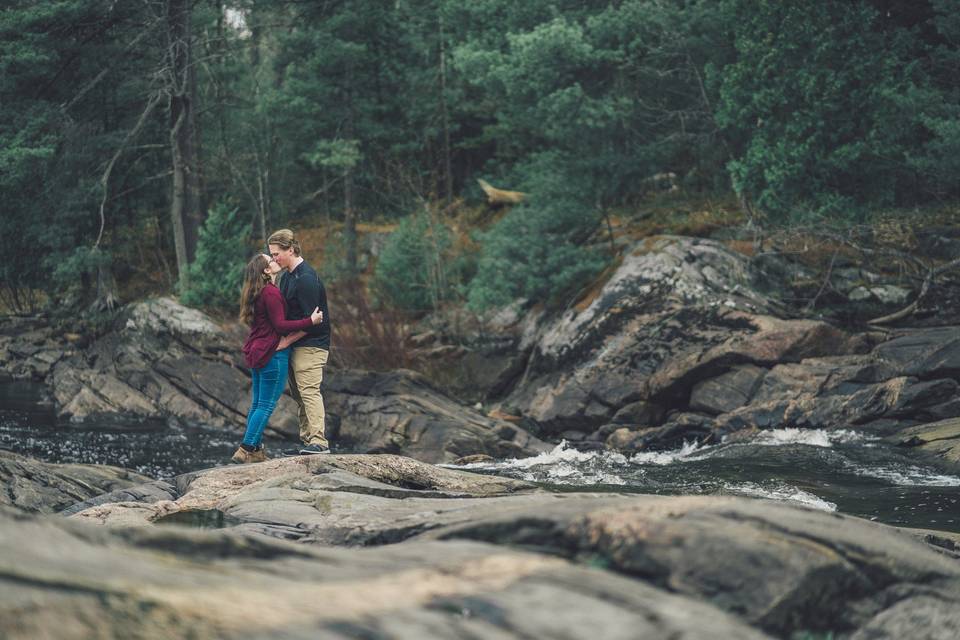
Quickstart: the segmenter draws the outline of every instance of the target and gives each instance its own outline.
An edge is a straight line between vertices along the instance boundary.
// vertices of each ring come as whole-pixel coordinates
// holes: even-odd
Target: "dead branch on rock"
[[[936,268],[929,269],[928,273],[923,282],[919,293],[916,299],[908,306],[894,313],[868,321],[868,325],[879,325],[888,324],[909,316],[915,312],[921,302],[927,294],[931,285],[936,278],[944,273],[960,267],[960,257]]]

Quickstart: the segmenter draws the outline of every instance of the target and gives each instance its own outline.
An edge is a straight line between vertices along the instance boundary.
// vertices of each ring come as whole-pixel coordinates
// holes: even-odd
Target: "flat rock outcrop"
[[[52,636],[64,640],[95,637],[138,638],[349,638],[366,637],[411,639],[429,638],[634,637],[702,639],[726,637],[749,640],[769,637],[716,608],[613,574],[547,555],[471,541],[415,542],[363,550],[302,545],[232,532],[207,532],[175,527],[94,530],[65,521],[11,520],[0,515],[0,536],[7,542],[0,553],[0,583],[4,596],[0,605],[0,633],[12,640]],[[44,551],[56,547],[57,558]]]
[[[106,503],[75,513],[67,524],[5,523],[11,536],[57,536],[67,548],[82,544],[82,575],[49,569],[40,573],[59,586],[27,580],[6,565],[5,579],[19,597],[4,602],[43,602],[72,619],[74,608],[112,606],[102,613],[112,620],[150,596],[158,615],[121,620],[148,637],[155,620],[186,619],[206,633],[245,637],[235,615],[263,634],[266,628],[298,638],[305,624],[331,637],[375,631],[401,639],[425,632],[438,638],[496,628],[496,637],[635,637],[640,629],[650,637],[790,637],[795,635],[900,638],[909,622],[930,615],[937,624],[924,629],[927,638],[951,638],[960,624],[960,557],[953,542],[909,532],[855,518],[768,501],[729,497],[546,493],[526,483],[438,468],[398,456],[332,456],[276,460],[249,466],[218,468],[178,477],[175,501]],[[203,533],[166,525],[213,513],[222,531]],[[61,587],[73,579],[95,587],[85,606],[58,599],[80,597]],[[338,606],[294,606],[311,593]],[[244,594],[246,599],[256,616],[226,601]],[[406,594],[395,594],[387,584],[405,584]],[[83,522],[107,525],[99,528],[73,528]],[[156,571],[157,554],[169,568]],[[242,578],[243,590],[227,585]],[[572,625],[571,610],[584,622]],[[101,589],[116,596],[95,598]],[[186,580],[200,580],[184,592]]]
[[[333,433],[340,444],[352,450],[382,453],[400,453],[428,462],[449,462],[461,457],[482,454],[498,458],[523,457],[548,450],[550,446],[534,437],[523,429],[504,421],[491,418],[457,403],[428,385],[424,378],[415,372],[399,370],[387,373],[341,371],[332,374],[325,383],[324,395],[328,413],[333,415]]]
[[[58,421],[66,423],[102,425],[126,429],[170,423],[216,427],[233,432],[238,439],[242,433],[250,400],[250,379],[238,356],[244,333],[236,327],[224,329],[200,311],[184,307],[168,297],[133,304],[122,312],[113,330],[87,344],[72,344],[37,320],[26,326],[29,330],[0,334],[0,365],[15,379],[31,379],[48,384]],[[329,369],[323,387],[332,437],[354,450],[403,453],[433,462],[452,461],[462,456],[482,454],[500,457],[532,455],[546,449],[547,445],[507,422],[489,418],[441,394],[415,373],[403,371],[384,373]],[[268,426],[269,432],[292,440],[299,440],[295,402],[285,393],[280,400]]]

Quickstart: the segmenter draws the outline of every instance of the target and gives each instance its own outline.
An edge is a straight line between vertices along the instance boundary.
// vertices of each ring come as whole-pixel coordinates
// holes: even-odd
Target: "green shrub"
[[[427,213],[422,212],[404,218],[388,239],[377,262],[371,287],[378,299],[401,309],[409,311],[425,311],[437,308],[441,302],[449,298],[452,291],[451,273],[452,257],[451,253],[452,235],[449,229],[441,223],[432,220]]]
[[[187,305],[197,307],[213,307],[227,309],[238,305],[245,261],[250,257],[247,224],[238,218],[236,209],[222,202],[212,208],[199,233],[196,258],[189,268],[188,286],[181,294],[181,301]]]

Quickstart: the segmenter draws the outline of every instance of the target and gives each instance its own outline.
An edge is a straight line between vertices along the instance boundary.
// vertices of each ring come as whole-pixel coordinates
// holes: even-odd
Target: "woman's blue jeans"
[[[243,444],[256,447],[260,445],[265,428],[286,385],[287,379],[290,348],[276,351],[270,360],[264,367],[252,369],[252,405],[248,414],[246,430],[243,440]]]

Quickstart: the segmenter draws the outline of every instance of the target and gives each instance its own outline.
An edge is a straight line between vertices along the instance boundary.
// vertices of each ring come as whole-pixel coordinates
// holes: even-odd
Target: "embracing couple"
[[[258,254],[246,266],[240,302],[240,319],[251,327],[243,347],[244,359],[252,374],[252,402],[242,443],[231,459],[237,463],[261,462],[268,459],[262,441],[263,433],[289,377],[291,394],[298,404],[301,446],[282,452],[285,456],[329,453],[329,444],[325,436],[325,411],[320,388],[330,348],[330,323],[325,289],[316,272],[301,256],[301,246],[290,229],[280,229],[266,240],[271,255]]]

